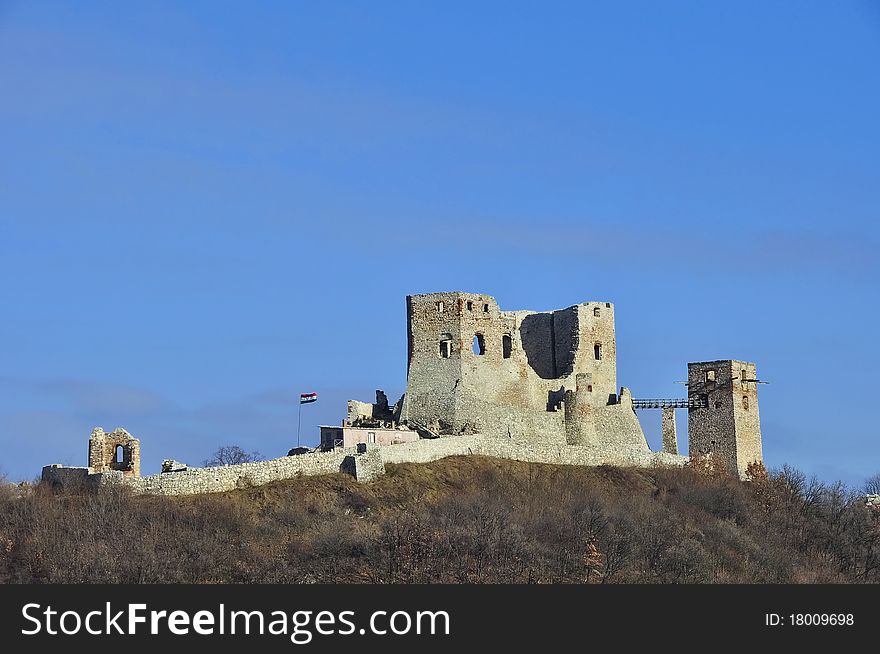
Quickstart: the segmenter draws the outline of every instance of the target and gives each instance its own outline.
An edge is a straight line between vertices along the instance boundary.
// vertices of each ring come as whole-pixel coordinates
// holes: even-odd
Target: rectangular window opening
[[[502,350],[503,358],[507,359],[511,357],[512,349],[512,338],[510,334],[504,334],[502,337]]]
[[[449,358],[451,354],[452,348],[452,338],[450,334],[441,334],[439,341],[439,356],[442,358]]]
[[[595,360],[601,360],[602,356],[601,345],[600,343],[596,343],[594,346],[594,356]]]

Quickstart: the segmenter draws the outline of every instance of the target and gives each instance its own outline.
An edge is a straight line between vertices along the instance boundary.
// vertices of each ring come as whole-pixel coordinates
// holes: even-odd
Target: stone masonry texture
[[[502,311],[493,296],[457,292],[416,295],[407,297],[408,345],[407,385],[401,419],[416,424],[438,423],[442,435],[477,433],[517,439],[551,441],[559,444],[592,439],[594,430],[567,429],[566,417],[576,415],[589,420],[617,401],[616,356],[613,304],[605,302],[591,302],[552,312]],[[563,408],[563,401],[572,400],[577,406],[572,414]],[[577,393],[566,400],[566,391]]]
[[[678,454],[677,430],[675,409],[671,407],[666,407],[662,409],[661,421],[662,441],[663,451],[673,454]]]
[[[140,477],[140,441],[132,437],[126,430],[120,428],[108,433],[99,427],[94,429],[90,437],[88,455],[89,467],[96,472],[104,472],[112,470],[122,472],[125,476],[134,477]]]
[[[690,363],[688,367],[688,393],[691,398],[702,399],[706,406],[688,409],[689,457],[712,455],[721,460],[729,472],[744,477],[749,463],[762,461],[761,431],[758,407],[756,367],[754,363],[734,360],[721,360],[708,362]]]

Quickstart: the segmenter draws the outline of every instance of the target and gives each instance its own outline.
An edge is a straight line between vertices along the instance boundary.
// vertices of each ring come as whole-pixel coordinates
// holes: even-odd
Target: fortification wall
[[[458,431],[464,433],[479,433],[504,438],[532,438],[558,443],[566,443],[565,432],[564,413],[560,411],[547,411],[545,406],[540,410],[525,408],[493,402],[469,390],[459,396],[457,418],[459,427]]]
[[[90,476],[93,476],[93,472],[90,468],[84,467],[66,467],[59,464],[52,464],[54,465],[44,466],[42,470],[41,480],[53,488],[69,488],[90,485]]]
[[[612,447],[588,447],[549,443],[532,440],[509,439],[483,435],[448,436],[437,439],[424,439],[417,442],[381,448],[382,459],[387,463],[426,463],[450,456],[473,454],[528,462],[567,465],[593,466],[606,464],[626,466],[683,465],[688,461],[688,457],[659,452],[652,452],[648,448],[625,451],[620,451]]]
[[[687,457],[673,455],[647,450],[621,451],[605,447],[558,445],[531,440],[527,441],[508,440],[486,437],[475,447],[475,453],[500,458],[505,458],[527,462],[567,465],[594,466],[606,464],[611,465],[649,467],[655,465],[683,465],[688,461]]]
[[[276,481],[305,476],[330,474],[342,471],[343,463],[347,457],[356,455],[356,448],[348,448],[330,452],[311,453],[283,457],[266,461],[254,462],[227,466],[189,469],[185,471],[161,474],[126,480],[126,485],[136,492],[167,495],[182,495],[202,493],[213,493],[256,486]]]
[[[126,487],[137,493],[173,496],[215,493],[257,486],[287,479],[344,472],[352,475],[360,481],[372,481],[385,473],[385,463],[427,463],[450,456],[474,454],[537,463],[591,466],[606,464],[627,466],[682,465],[687,461],[686,457],[631,448],[622,449],[602,444],[584,447],[526,439],[501,438],[477,434],[428,439],[381,447],[363,449],[359,452],[357,448],[291,456],[265,461],[218,467],[197,468],[136,478],[129,477],[118,471],[95,473],[90,468],[67,468],[56,465],[43,468],[43,481],[55,487],[88,487],[96,490],[114,486]]]
[[[272,482],[300,477],[346,472],[363,481],[372,480],[384,473],[384,464],[377,448],[366,448],[362,445],[328,452],[310,453],[263,461],[216,467],[196,468],[141,477],[126,476],[120,471],[95,472],[88,468],[66,468],[62,466],[44,466],[42,480],[54,486],[85,486],[95,488],[122,485],[137,493],[164,495],[186,495],[221,492],[266,484]]]
[[[595,428],[598,436],[591,446],[604,452],[609,459],[615,456],[625,456],[642,457],[652,454],[630,400],[629,402],[601,407],[595,411]]]
[[[464,435],[460,436],[447,436],[435,439],[423,439],[413,442],[394,445],[381,449],[381,456],[385,463],[429,463],[450,456],[476,454],[481,453],[481,444],[486,437],[481,435]]]

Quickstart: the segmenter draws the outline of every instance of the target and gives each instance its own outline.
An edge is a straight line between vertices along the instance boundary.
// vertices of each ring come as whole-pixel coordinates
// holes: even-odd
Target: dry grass
[[[630,469],[605,466],[594,468],[542,465],[472,456],[449,458],[429,464],[388,465],[388,475],[372,484],[360,484],[344,475],[305,478],[216,495],[176,498],[133,496],[123,490],[96,495],[70,493],[56,496],[43,487],[0,494],[0,582],[62,582],[211,583],[256,582],[490,583],[501,582],[568,583],[874,582],[880,579],[880,534],[877,514],[865,508],[857,495],[838,485],[826,486],[788,469],[746,483],[693,469]]]

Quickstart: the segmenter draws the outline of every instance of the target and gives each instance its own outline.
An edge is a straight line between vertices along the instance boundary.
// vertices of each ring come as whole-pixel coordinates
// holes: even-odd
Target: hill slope
[[[476,457],[453,457],[432,463],[388,466],[388,475],[373,484],[359,484],[344,475],[301,479],[217,495],[183,498],[137,497],[123,491],[99,495],[53,495],[40,487],[21,493],[7,488],[0,498],[0,582],[488,582],[587,583],[641,582],[872,582],[880,580],[880,516],[842,486],[824,486],[789,468],[750,484],[689,469],[583,468],[533,464]]]

